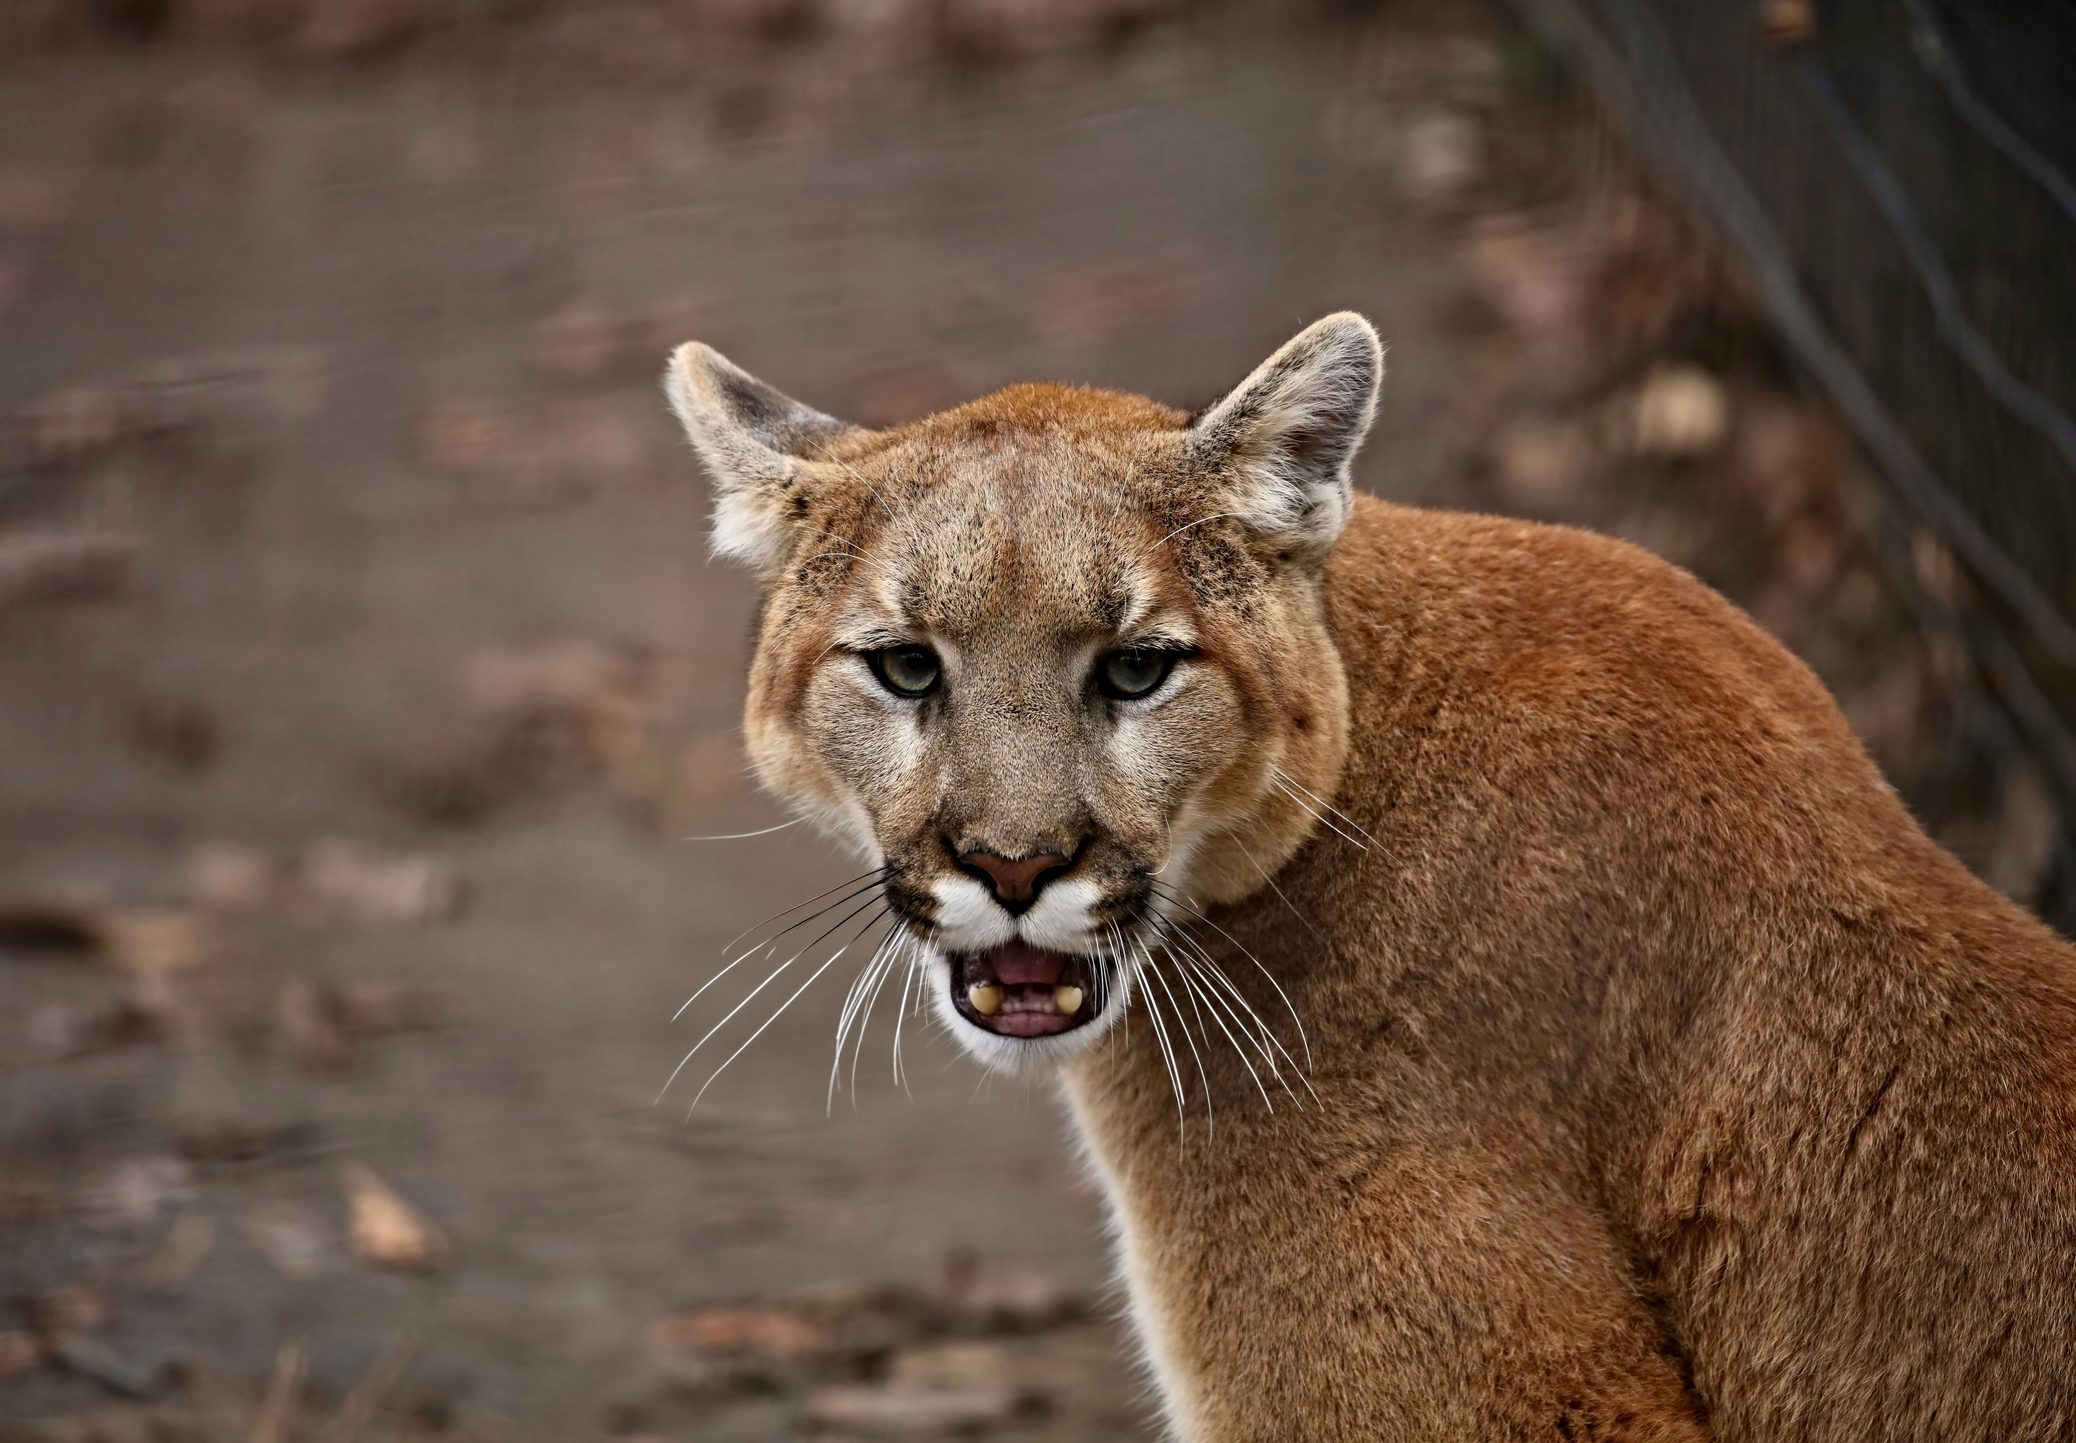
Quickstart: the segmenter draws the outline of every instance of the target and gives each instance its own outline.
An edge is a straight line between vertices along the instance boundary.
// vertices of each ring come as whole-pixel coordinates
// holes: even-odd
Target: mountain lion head
[[[1119,1019],[1137,988],[1162,986],[1153,956],[1178,917],[1255,892],[1307,838],[1334,792],[1346,749],[1347,697],[1341,662],[1322,621],[1321,573],[1351,509],[1350,462],[1371,421],[1383,355],[1365,319],[1342,312],[1304,330],[1219,401],[1195,417],[1132,395],[1050,385],[1021,385],[908,425],[878,431],[845,424],[791,399],[697,342],[674,353],[665,388],[716,488],[713,550],[755,568],[764,598],[744,720],[749,754],[764,785],[868,855],[886,904],[914,941],[925,987],[945,1025],[977,1056],[1005,1069],[1069,1057]]]

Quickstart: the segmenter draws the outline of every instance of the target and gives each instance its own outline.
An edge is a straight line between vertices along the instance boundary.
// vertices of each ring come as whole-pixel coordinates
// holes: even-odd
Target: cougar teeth
[[[967,993],[969,1002],[982,1016],[992,1016],[1001,1009],[1004,994],[1000,984],[983,982],[970,985]]]
[[[1084,999],[1084,993],[1082,988],[1070,985],[1062,985],[1055,988],[1053,996],[1057,1008],[1062,1015],[1071,1016],[1078,1012]]]

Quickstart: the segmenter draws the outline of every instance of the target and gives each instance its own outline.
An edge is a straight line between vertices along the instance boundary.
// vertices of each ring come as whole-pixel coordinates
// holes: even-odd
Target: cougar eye
[[[1126,648],[1108,654],[1097,665],[1097,678],[1100,689],[1107,695],[1117,699],[1130,699],[1145,696],[1160,686],[1169,674],[1180,653],[1170,650]]]
[[[938,658],[928,646],[908,645],[877,650],[868,654],[868,661],[875,675],[890,692],[902,697],[922,697],[937,687],[941,670]]]

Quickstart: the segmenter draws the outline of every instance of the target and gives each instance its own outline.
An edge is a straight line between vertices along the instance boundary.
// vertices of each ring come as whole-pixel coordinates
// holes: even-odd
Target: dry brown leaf
[[[283,984],[277,997],[276,1020],[290,1055],[299,1066],[317,1072],[338,1071],[351,1061],[352,1047],[342,1027],[337,999],[327,990],[306,979],[293,979]]]
[[[188,860],[189,893],[199,905],[226,910],[254,910],[267,904],[276,883],[274,863],[265,853],[254,847],[236,842],[207,842],[197,845]]]
[[[33,1370],[44,1361],[44,1350],[40,1339],[32,1332],[20,1329],[0,1329],[0,1382]]]
[[[826,1329],[790,1310],[755,1304],[715,1307],[664,1316],[651,1325],[647,1338],[652,1351],[665,1354],[690,1352],[718,1356],[759,1355],[772,1358],[797,1359],[827,1354],[837,1347],[836,1339]]]
[[[1014,1419],[1027,1403],[1024,1397],[1010,1387],[940,1389],[904,1386],[868,1386],[842,1385],[819,1388],[808,1397],[809,1420],[818,1427],[869,1436],[896,1437],[952,1436],[996,1428]]]
[[[443,1236],[370,1168],[358,1163],[347,1163],[340,1169],[350,1206],[350,1235],[354,1251],[368,1263],[393,1270],[416,1272],[434,1272],[446,1265],[451,1249]]]
[[[376,856],[347,841],[332,838],[314,848],[304,867],[304,882],[312,894],[367,922],[418,923],[440,919],[452,913],[459,899],[459,883],[451,867],[442,860],[425,855]]]
[[[111,962],[141,979],[160,980],[195,969],[208,959],[213,951],[213,940],[204,917],[194,911],[174,909],[116,911],[101,918],[99,924],[104,950]]]

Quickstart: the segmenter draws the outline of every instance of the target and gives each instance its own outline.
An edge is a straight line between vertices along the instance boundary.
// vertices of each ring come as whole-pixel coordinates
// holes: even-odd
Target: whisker
[[[902,1026],[908,1010],[910,989],[915,980],[918,971],[915,939],[911,936],[902,932],[905,949],[903,960],[903,988],[899,1008],[897,1012],[892,1052],[892,1067],[894,1080],[906,1093],[909,1087],[903,1071],[901,1048]]]
[[[1276,991],[1288,1010],[1298,1031],[1305,1054],[1307,1069],[1313,1065],[1309,1042],[1301,1017],[1276,977],[1255,955],[1221,926],[1169,890],[1156,887],[1155,892],[1212,928],[1233,945],[1262,973]]]
[[[1230,838],[1294,917],[1324,943],[1325,938],[1290,900],[1271,875],[1239,838],[1237,833],[1226,833]]]
[[[1147,988],[1144,992],[1148,1017],[1154,1031],[1173,1088],[1178,1110],[1178,1136],[1186,1141],[1186,1114],[1179,1070],[1151,989]],[[1150,958],[1146,968],[1151,969]]]
[[[1264,1083],[1247,1054],[1248,1049],[1225,1021],[1228,1016],[1260,1053],[1263,1063],[1276,1078],[1294,1104],[1302,1109],[1303,1104],[1276,1062],[1274,1051],[1263,1040],[1264,1035],[1274,1042],[1272,1035],[1255,1032],[1213,984],[1211,974],[1184,955],[1176,959],[1187,975],[1195,974],[1206,984],[1205,996],[1211,1007],[1211,1014],[1231,1043],[1259,1089],[1270,1112],[1274,1110]]]
[[[709,989],[732,971],[734,967],[761,951],[768,953],[774,950],[778,941],[792,931],[809,924],[828,913],[874,890],[879,884],[875,881],[802,918],[769,938],[753,944],[718,970],[690,996],[673,1015],[672,1021],[676,1021]],[[800,906],[810,905],[819,898],[813,898]],[[776,920],[775,916],[766,921]],[[777,916],[787,915],[782,913]]]
[[[857,1074],[871,1014],[878,998],[891,972],[894,960],[893,950],[883,945],[883,951],[871,990],[866,999],[863,1016],[860,1020],[857,1037],[853,1047],[853,1056],[849,1084],[855,1110],[858,1095]]]
[[[899,518],[871,484],[850,464],[836,458],[826,445],[817,445],[816,449],[821,452],[821,458],[825,463],[837,465],[846,471],[866,489],[894,521],[898,524]]]
[[[798,565],[803,568],[817,560],[832,557],[840,557],[871,566],[895,580],[900,579],[885,567],[853,552],[831,550],[805,558]]]
[[[1318,1098],[1303,1068],[1202,943],[1184,929],[1169,922],[1157,922],[1157,929],[1163,938],[1180,943],[1201,960],[1192,964],[1215,984],[1210,995],[1221,1003],[1237,1024],[1253,1038],[1262,1056],[1287,1092],[1292,1092],[1275,1058],[1279,1051],[1317,1102]],[[1234,1006],[1245,1011],[1247,1021],[1243,1022]]]
[[[699,1050],[753,999],[803,956],[858,915],[876,904],[868,902],[842,919],[779,965],[768,977],[742,999],[693,1046],[667,1080],[657,1098],[658,1103],[684,1067]]]
[[[1273,769],[1273,775],[1289,786],[1295,788],[1323,809],[1345,823],[1372,844],[1376,844],[1376,839],[1351,818],[1326,799],[1321,798],[1279,768]]]
[[[1273,1114],[1273,1103],[1259,1074],[1247,1054],[1248,1049],[1226,1024],[1225,1018],[1220,1015],[1218,995],[1215,990],[1208,987],[1197,989],[1192,975],[1196,970],[1186,957],[1175,957],[1178,967],[1182,969],[1178,975],[1194,990],[1202,990],[1205,998],[1210,1004],[1210,1016],[1231,1044],[1262,1095],[1266,1108]],[[1271,1059],[1270,1064],[1272,1073],[1277,1073]],[[1264,1050],[1265,1060],[1271,1056]],[[1288,1084],[1284,1081],[1285,1090],[1289,1092]],[[1261,1045],[1256,1038],[1256,1047]]]
[[[851,943],[846,943],[821,964],[779,1007],[776,1011],[747,1038],[709,1077],[695,1096],[687,1111],[689,1117],[714,1081],[751,1045],[822,975],[849,949]],[[865,924],[853,938],[852,943],[886,914],[884,909]]]
[[[1361,851],[1368,851],[1367,846],[1343,830],[1316,809],[1299,793],[1283,782],[1280,773],[1272,773],[1271,782],[1288,799],[1326,828]]]
[[[679,839],[682,841],[692,841],[707,842],[745,839],[765,836],[798,825],[808,819],[804,817],[799,817],[787,822],[760,830],[736,834],[686,836]]]
[[[831,894],[853,886],[870,878],[877,878],[889,870],[888,864],[883,864],[837,884],[789,908],[771,915],[741,932],[720,950],[725,954],[739,942],[762,927],[814,903]]]
[[[809,526],[803,529],[827,536],[845,546],[851,548],[851,553],[859,558],[877,566],[884,568],[885,563],[866,548],[849,538],[824,528]]]
[[[1211,1084],[1194,1036],[1190,1033],[1174,993],[1170,988],[1166,978],[1149,966],[1149,971],[1167,996],[1175,1010],[1175,1026],[1183,1034],[1191,1052],[1206,1094],[1207,1112],[1207,1130],[1215,1134],[1215,1116],[1212,1112]],[[1199,1009],[1199,1021],[1202,1026],[1201,1012]],[[1208,1029],[1205,1034],[1208,1045]]]
[[[833,1097],[837,1082],[845,1040],[862,997],[875,968],[882,960],[895,935],[890,933],[861,968],[846,994],[837,1025],[834,1053],[825,1106],[825,1117],[833,1112]]]
[[[1242,513],[1219,513],[1214,515],[1201,518],[1175,530],[1140,553],[1133,560],[1141,559],[1152,551],[1190,529],[1217,520],[1240,516]]]

